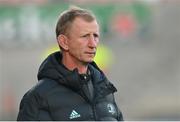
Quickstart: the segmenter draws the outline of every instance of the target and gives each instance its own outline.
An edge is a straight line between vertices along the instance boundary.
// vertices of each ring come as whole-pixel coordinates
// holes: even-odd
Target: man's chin
[[[93,59],[89,59],[83,62],[86,64],[88,64],[94,61]]]

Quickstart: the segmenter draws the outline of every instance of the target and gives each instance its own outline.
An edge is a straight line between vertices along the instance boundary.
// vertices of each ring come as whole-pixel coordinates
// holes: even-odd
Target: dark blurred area
[[[110,80],[114,83],[118,90],[116,94],[116,100],[123,114],[126,121],[176,121],[176,120],[180,121],[180,54],[180,1],[178,0],[0,0],[0,120],[16,120],[18,110],[20,101],[26,91],[32,87],[37,81],[37,76],[38,68],[43,59],[50,53],[58,50],[55,35],[55,26],[60,13],[71,5],[76,5],[83,8],[89,9],[94,12],[101,26],[101,38],[100,47],[97,53],[96,61],[108,76]]]

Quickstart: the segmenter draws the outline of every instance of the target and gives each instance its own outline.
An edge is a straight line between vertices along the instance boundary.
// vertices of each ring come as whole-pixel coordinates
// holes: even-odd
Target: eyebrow
[[[81,37],[92,34],[90,33],[83,33],[85,34],[81,34]],[[95,33],[97,32],[93,33],[94,36],[99,37],[99,33]]]

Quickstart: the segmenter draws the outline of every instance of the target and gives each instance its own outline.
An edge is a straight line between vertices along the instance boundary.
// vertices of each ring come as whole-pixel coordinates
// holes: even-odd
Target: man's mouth
[[[85,52],[86,54],[95,55],[97,53],[95,52]]]

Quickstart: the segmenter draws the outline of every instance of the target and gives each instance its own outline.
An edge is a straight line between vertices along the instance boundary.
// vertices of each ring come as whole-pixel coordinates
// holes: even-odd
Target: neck
[[[78,61],[74,60],[72,59],[74,58],[69,58],[69,56],[64,54],[63,55],[62,62],[64,66],[68,69],[72,71],[73,70],[76,68],[78,69],[78,73],[81,74],[86,74],[87,72],[88,67],[88,63],[82,63]]]

